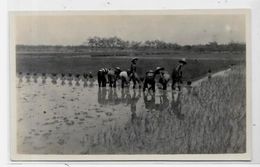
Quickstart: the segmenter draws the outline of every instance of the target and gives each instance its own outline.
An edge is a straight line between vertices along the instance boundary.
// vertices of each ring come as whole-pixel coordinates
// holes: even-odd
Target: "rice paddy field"
[[[19,76],[16,81],[17,97],[17,147],[18,153],[27,154],[178,154],[231,153],[242,153],[246,151],[246,102],[245,67],[242,60],[231,60],[189,59],[184,71],[184,80],[192,80],[195,84],[197,79],[205,77],[209,68],[214,72],[228,69],[231,63],[235,65],[231,69],[209,79],[205,79],[191,87],[183,86],[181,91],[172,91],[169,84],[167,91],[160,90],[157,86],[155,93],[143,93],[140,89],[124,88],[98,88],[96,79],[85,81],[81,80],[63,81],[59,78],[55,81],[49,75],[45,79],[40,75],[34,78],[30,76]],[[80,73],[92,71],[93,73],[102,67],[120,66],[123,70],[129,68],[129,58],[76,58],[72,59],[66,58],[35,58],[17,57],[17,72],[30,73]],[[159,66],[163,66],[170,72],[178,60],[173,58],[157,59],[140,59],[138,63],[139,73],[143,74],[146,70]]]
[[[17,72],[32,73],[70,73],[79,74],[91,72],[95,75],[99,69],[106,67],[107,68],[119,67],[123,70],[126,70],[130,68],[131,60],[133,58],[125,57],[95,57],[81,56],[77,57],[65,56],[34,56],[20,56],[18,55],[16,60],[17,64],[16,63]],[[240,64],[244,64],[245,60],[243,59],[232,59],[224,58],[220,59],[214,58],[207,58],[203,57],[205,58],[187,59],[188,64],[183,70],[184,79],[189,80],[195,80],[200,77],[207,74],[207,72],[209,69],[213,72],[220,71],[228,68],[231,64],[236,65]],[[145,72],[152,69],[153,71],[157,66],[163,67],[170,73],[176,66],[180,58],[176,57],[166,57],[162,58],[159,56],[155,57],[140,57],[137,66],[137,71],[140,76],[144,76]],[[197,54],[196,57],[200,57]]]

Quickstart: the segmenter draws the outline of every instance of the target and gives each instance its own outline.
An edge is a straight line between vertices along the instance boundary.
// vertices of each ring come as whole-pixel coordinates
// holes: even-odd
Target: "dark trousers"
[[[143,87],[143,91],[145,91],[147,87],[148,90],[148,84],[151,85],[151,88],[154,93],[155,91],[155,79],[153,78],[145,78]]]
[[[136,72],[132,72],[130,75],[130,82],[132,79],[133,83],[133,90],[136,86],[136,83],[140,84],[139,85],[139,89],[141,87],[140,82],[141,82]]]
[[[106,78],[106,74],[102,71],[98,71],[97,77],[98,79],[98,83],[99,87],[106,87],[106,81],[107,83]]]
[[[181,80],[177,80],[173,79],[172,82],[172,90],[175,90],[176,89],[176,85],[175,87],[176,83],[178,86],[179,91],[181,87],[180,84],[183,82]]]
[[[160,85],[161,83],[163,87],[163,90],[167,90],[167,87],[168,81],[162,78],[160,78],[159,81]]]
[[[115,89],[116,85],[116,76],[114,75],[108,75],[109,86],[112,87],[114,87]]]
[[[121,88],[125,88],[124,87],[127,82],[126,78],[122,77],[121,78]]]

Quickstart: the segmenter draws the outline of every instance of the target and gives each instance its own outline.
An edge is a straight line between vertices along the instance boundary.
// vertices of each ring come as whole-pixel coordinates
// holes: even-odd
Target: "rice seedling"
[[[89,149],[85,151],[91,154],[180,154],[199,154],[232,153],[242,153],[246,151],[246,92],[245,71],[243,66],[238,66],[229,71],[229,75],[214,77],[207,81],[203,81],[200,86],[193,88],[192,92],[187,94],[180,94],[178,100],[174,101],[162,110],[151,109],[151,110],[138,113],[134,118],[129,119],[125,125],[114,124],[97,132],[96,136],[93,137],[93,140],[89,140]]]

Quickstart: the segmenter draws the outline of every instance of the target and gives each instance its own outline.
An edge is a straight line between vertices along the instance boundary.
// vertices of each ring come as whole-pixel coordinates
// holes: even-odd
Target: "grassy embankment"
[[[117,153],[128,154],[161,154],[190,154],[194,153],[198,154],[205,153],[243,153],[246,149],[246,96],[245,73],[244,67],[240,66],[235,68],[226,76],[218,76],[209,81],[204,81],[200,87],[195,87],[190,94],[184,94],[180,95],[180,100],[178,104],[172,103],[163,111],[158,111],[154,110],[149,112],[145,111],[138,115],[134,120],[130,119],[125,126],[115,125],[102,130],[95,136],[89,139],[90,148],[83,154]]]

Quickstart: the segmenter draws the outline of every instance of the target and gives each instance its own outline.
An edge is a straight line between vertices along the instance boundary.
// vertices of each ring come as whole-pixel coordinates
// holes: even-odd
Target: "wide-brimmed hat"
[[[139,59],[135,57],[135,58],[132,59],[131,62],[138,60]]]
[[[179,60],[179,63],[187,64],[186,60],[187,59],[183,58]]]
[[[164,70],[164,67],[156,67],[156,71],[160,70]]]

